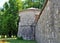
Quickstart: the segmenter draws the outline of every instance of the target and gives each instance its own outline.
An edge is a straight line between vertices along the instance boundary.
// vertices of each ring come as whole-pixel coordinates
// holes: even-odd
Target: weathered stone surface
[[[45,8],[42,14],[43,15],[41,15],[36,27],[36,33],[35,36],[36,34],[36,39],[38,43],[60,43],[60,0],[49,0],[46,7]]]
[[[18,37],[23,37],[23,39],[28,40],[34,40],[34,30],[35,24],[34,26],[35,19],[35,15],[36,15],[41,11],[37,9],[28,9],[26,10],[25,10],[21,12],[20,12],[19,16],[20,14],[20,19],[18,31]]]

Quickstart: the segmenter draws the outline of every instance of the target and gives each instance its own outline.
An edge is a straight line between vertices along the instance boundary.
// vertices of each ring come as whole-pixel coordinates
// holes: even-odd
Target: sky
[[[7,0],[0,0],[0,8],[3,8],[4,3],[9,1]]]
[[[0,0],[0,8],[3,8],[4,3],[10,1],[8,0]],[[26,0],[21,0],[24,1]]]

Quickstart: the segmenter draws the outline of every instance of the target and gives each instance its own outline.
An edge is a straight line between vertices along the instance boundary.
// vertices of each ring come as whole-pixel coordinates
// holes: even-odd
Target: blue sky
[[[2,8],[5,2],[8,2],[8,0],[0,0],[0,8]]]

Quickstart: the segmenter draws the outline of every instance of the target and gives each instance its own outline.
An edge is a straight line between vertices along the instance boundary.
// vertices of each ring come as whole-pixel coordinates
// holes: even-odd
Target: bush
[[[17,37],[18,40],[23,40],[23,38],[21,37]]]

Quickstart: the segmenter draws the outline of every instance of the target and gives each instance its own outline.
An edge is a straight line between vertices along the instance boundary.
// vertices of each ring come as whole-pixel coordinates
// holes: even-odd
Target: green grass
[[[36,41],[32,40],[22,40],[16,39],[12,39],[6,40],[5,38],[5,42],[8,43],[36,43]]]
[[[8,40],[8,42],[13,43],[37,43],[35,41],[31,41],[23,40]]]

